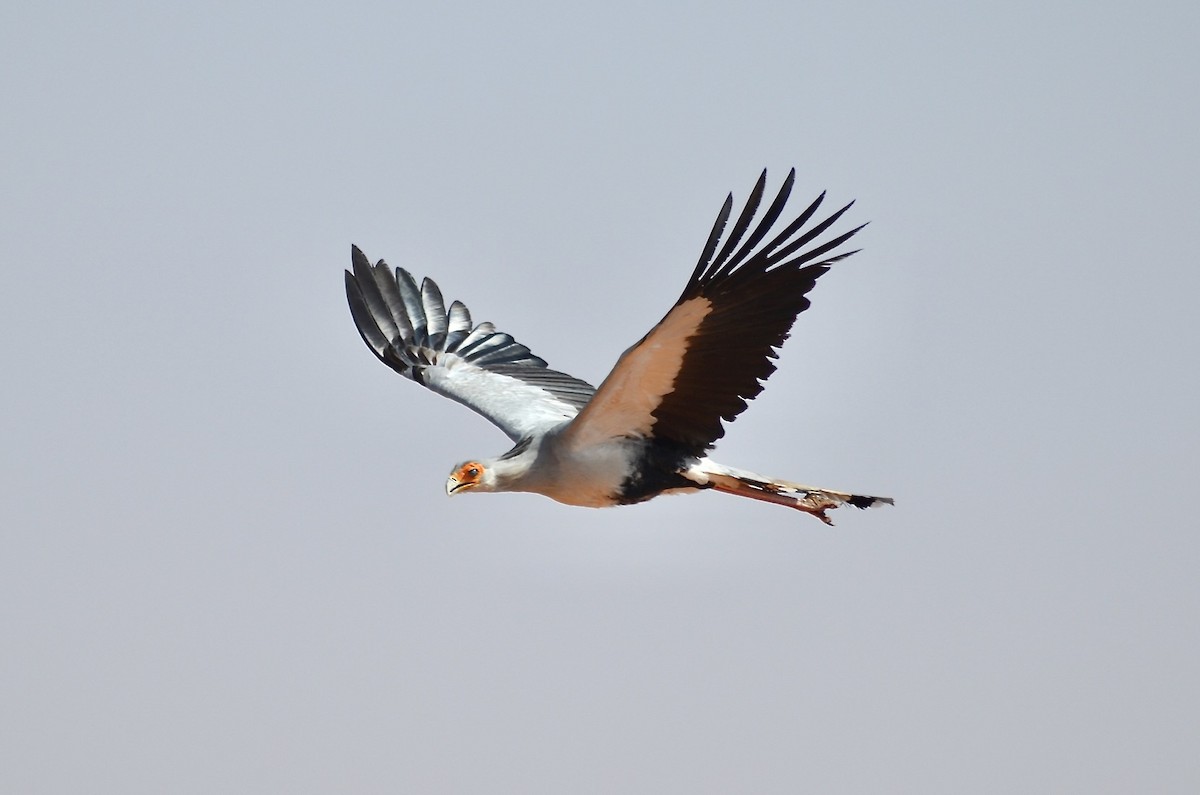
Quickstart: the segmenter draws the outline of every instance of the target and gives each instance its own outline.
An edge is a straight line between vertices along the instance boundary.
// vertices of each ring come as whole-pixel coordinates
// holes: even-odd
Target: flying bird
[[[727,234],[734,199],[728,195],[683,293],[659,323],[623,354],[598,388],[557,370],[487,321],[474,326],[468,308],[456,300],[447,308],[438,285],[426,277],[420,284],[403,267],[392,270],[381,260],[373,265],[356,246],[345,282],[350,310],[363,340],[379,359],[400,374],[481,414],[501,429],[514,445],[499,457],[470,459],[454,467],[445,485],[449,496],[469,492],[534,492],[573,506],[600,507],[638,503],[662,494],[710,489],[792,507],[832,524],[825,511],[847,504],[861,509],[894,502],[890,499],[792,483],[721,465],[706,455],[724,433],[723,422],[733,421],[761,391],[796,317],[811,304],[806,295],[832,264],[858,251],[837,252],[862,226],[831,237],[825,234],[854,203],[809,226],[824,201],[824,192],[765,244],[785,209],[795,178],[794,168],[756,222],[766,185],[765,170]]]

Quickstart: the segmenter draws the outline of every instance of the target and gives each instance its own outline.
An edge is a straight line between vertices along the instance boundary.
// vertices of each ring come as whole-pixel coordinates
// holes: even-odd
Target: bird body
[[[809,229],[805,226],[825,199],[822,194],[770,242],[762,244],[786,205],[794,180],[794,169],[751,232],[765,188],[765,170],[729,234],[723,235],[733,204],[728,196],[693,274],[673,308],[644,338],[624,352],[599,388],[548,367],[546,362],[489,323],[472,324],[468,309],[456,300],[447,309],[438,286],[428,278],[420,284],[402,267],[392,271],[382,260],[373,266],[356,246],[352,250],[352,270],[346,273],[347,299],[360,334],[375,355],[399,373],[482,414],[508,434],[515,447],[497,458],[469,460],[455,467],[446,483],[447,493],[520,491],[538,493],[570,506],[599,507],[637,503],[665,493],[711,489],[793,507],[831,524],[825,512],[846,503],[863,509],[893,500],[796,484],[724,466],[706,456],[725,428],[763,388],[762,383],[775,369],[773,362],[797,315],[810,305],[806,295],[833,263],[856,252],[829,255],[860,230],[859,226],[821,243],[816,240],[850,208],[849,203]]]
[[[494,474],[494,483],[481,483],[480,491],[523,491],[541,494],[564,504],[585,507],[605,507],[621,503],[622,487],[639,462],[639,440],[623,437],[612,438],[596,444],[579,447],[564,441],[561,430],[568,422],[541,437],[513,457],[482,461],[485,470]],[[455,483],[469,482],[470,476],[457,478],[452,476],[447,488],[453,493]],[[460,473],[474,462],[456,467],[455,473]]]

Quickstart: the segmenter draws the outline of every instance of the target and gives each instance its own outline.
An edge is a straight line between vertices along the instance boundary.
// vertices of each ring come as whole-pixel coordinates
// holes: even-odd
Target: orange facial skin
[[[477,462],[472,461],[464,464],[454,471],[449,477],[446,488],[447,494],[452,495],[472,488],[478,484],[482,478],[484,469],[482,465]]]

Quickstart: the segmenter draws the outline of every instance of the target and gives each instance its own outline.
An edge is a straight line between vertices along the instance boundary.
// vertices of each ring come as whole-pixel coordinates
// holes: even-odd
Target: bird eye
[[[468,476],[473,478],[479,476],[479,469],[475,467],[470,467],[467,472]]]

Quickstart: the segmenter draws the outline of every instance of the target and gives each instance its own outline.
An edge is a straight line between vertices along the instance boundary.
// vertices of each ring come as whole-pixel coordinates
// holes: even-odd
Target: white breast
[[[605,507],[617,504],[616,496],[621,485],[631,473],[634,465],[634,448],[627,440],[618,438],[582,447],[574,447],[561,443],[558,434],[552,434],[544,438],[539,448],[536,461],[522,484],[522,489],[538,493],[565,504],[586,507]]]

